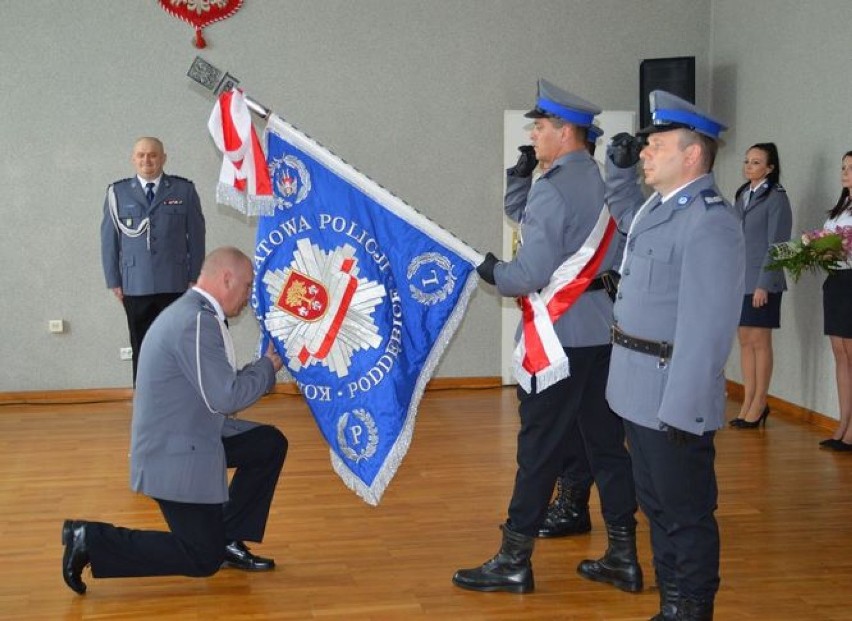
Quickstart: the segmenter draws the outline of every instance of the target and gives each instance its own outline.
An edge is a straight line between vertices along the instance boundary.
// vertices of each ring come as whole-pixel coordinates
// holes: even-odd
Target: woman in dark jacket
[[[772,244],[789,241],[792,224],[792,212],[786,192],[779,182],[780,162],[775,143],[758,143],[747,150],[742,172],[748,181],[736,191],[735,206],[742,218],[746,247],[745,293],[738,332],[744,390],[743,402],[738,417],[731,421],[731,426],[739,429],[756,428],[765,423],[769,413],[767,398],[773,367],[772,330],[780,327],[780,308],[782,293],[787,288],[783,270],[768,270],[767,266],[770,262],[769,249]]]

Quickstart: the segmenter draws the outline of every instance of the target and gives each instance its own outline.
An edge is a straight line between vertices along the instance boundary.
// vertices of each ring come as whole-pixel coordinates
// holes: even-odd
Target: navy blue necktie
[[[153,182],[149,182],[145,184],[147,189],[146,192],[146,198],[149,205],[153,204],[154,195],[154,191],[153,189],[155,184]]]

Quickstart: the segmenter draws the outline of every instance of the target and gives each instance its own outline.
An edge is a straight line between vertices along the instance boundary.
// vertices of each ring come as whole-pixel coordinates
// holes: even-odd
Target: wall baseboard
[[[42,391],[0,392],[0,405],[53,404],[64,404],[93,403],[119,401],[128,401],[132,399],[133,393],[132,388],[108,388],[106,389],[86,389]],[[482,377],[469,377],[435,378],[427,384],[426,391],[457,389],[483,389],[500,387],[502,384],[500,376],[486,376]],[[276,384],[270,394],[298,395],[299,391],[294,382],[284,382]]]
[[[833,431],[837,424],[837,420],[825,415],[770,395],[768,398],[768,405],[772,410],[798,422],[815,426],[826,430]],[[729,380],[726,383],[727,394],[728,398],[737,401],[742,402],[744,391],[743,385]]]

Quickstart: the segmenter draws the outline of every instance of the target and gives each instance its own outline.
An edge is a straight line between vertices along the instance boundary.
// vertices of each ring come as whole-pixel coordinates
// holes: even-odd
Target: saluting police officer
[[[197,279],[205,254],[205,223],[198,195],[192,182],[181,177],[168,175],[163,172],[166,156],[162,141],[153,137],[141,137],[134,143],[131,159],[137,175],[108,185],[101,228],[101,256],[107,286],[122,304],[126,313],[133,356],[132,365],[134,386],[136,381],[137,365],[141,344],[146,332],[159,313],[181,295]]]
[[[607,160],[607,203],[628,236],[614,312],[613,349],[606,395],[612,408],[624,418],[639,502],[649,521],[655,569],[660,590],[660,612],[653,620],[711,620],[719,579],[719,532],[714,513],[717,503],[714,442],[715,431],[723,425],[726,399],[724,370],[738,322],[744,283],[744,240],[739,218],[717,190],[711,171],[723,125],[688,102],[661,90],[650,95],[653,124],[639,131],[648,141],[640,153],[635,139],[625,133],[614,137]],[[646,202],[636,184],[636,155],[641,158],[646,184],[656,190]]]
[[[563,537],[588,533],[592,528],[589,506],[589,500],[594,479],[580,429],[568,435],[568,442],[565,448],[563,469],[557,478],[555,496],[551,502],[537,536],[541,538]],[[506,192],[504,198],[504,213],[514,222],[520,224],[527,203],[527,199],[536,171],[542,172],[547,163],[540,163],[535,156],[535,149],[530,145],[519,146],[520,152],[517,163],[506,171]],[[594,124],[588,127],[586,133],[586,148],[593,157],[597,141],[603,134],[603,130]],[[616,280],[610,280],[611,294],[614,294]],[[620,255],[614,259],[620,261]]]
[[[642,590],[642,575],[636,556],[634,515],[637,508],[629,458],[624,445],[624,432],[619,418],[608,408],[604,395],[610,352],[609,335],[612,318],[612,302],[600,282],[600,274],[611,264],[619,246],[597,238],[600,223],[610,219],[604,205],[604,187],[599,168],[586,149],[586,132],[600,108],[541,79],[535,108],[525,116],[535,119],[531,137],[537,159],[547,165],[547,169],[531,187],[521,225],[522,244],[513,260],[501,263],[489,252],[477,272],[504,296],[528,296],[556,285],[574,263],[588,264],[585,257],[593,248],[602,261],[598,270],[565,282],[578,295],[552,323],[534,328],[548,344],[554,344],[549,363],[530,377],[517,369],[520,420],[517,454],[518,468],[499,554],[477,568],[457,570],[452,581],[458,586],[472,590],[523,593],[534,590],[531,557],[536,536],[542,524],[570,435],[577,433],[577,416],[583,417],[586,446],[602,499],[602,507],[610,534],[610,548],[602,561],[584,561],[577,570],[588,578],[607,582],[628,591]]]

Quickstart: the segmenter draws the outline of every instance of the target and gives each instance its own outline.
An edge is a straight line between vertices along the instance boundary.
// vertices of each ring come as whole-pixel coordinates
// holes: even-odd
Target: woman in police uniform
[[[756,428],[765,423],[769,413],[767,398],[773,367],[772,330],[780,327],[780,309],[782,293],[787,288],[783,270],[767,270],[770,261],[769,248],[773,244],[789,240],[792,226],[792,212],[786,192],[779,182],[780,164],[777,147],[774,143],[758,143],[748,149],[743,165],[743,173],[747,181],[736,191],[734,207],[742,219],[746,253],[745,291],[738,331],[744,391],[743,401],[738,417],[731,421],[731,426],[739,429]]]

